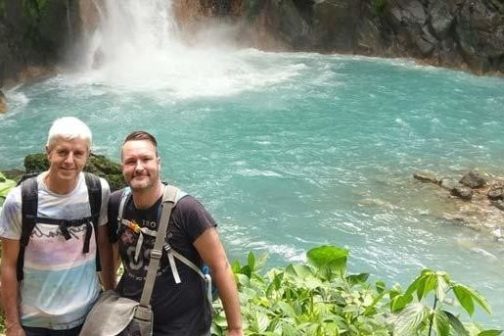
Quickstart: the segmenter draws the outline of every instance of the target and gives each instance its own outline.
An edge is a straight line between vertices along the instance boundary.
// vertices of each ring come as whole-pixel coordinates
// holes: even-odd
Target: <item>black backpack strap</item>
[[[38,186],[36,177],[32,177],[23,181],[21,184],[22,212],[21,234],[20,241],[20,247],[17,262],[17,278],[19,282],[23,279],[24,255],[25,249],[29,241],[30,236],[36,224],[38,203]]]
[[[91,211],[91,219],[93,224],[93,228],[95,232],[96,245],[98,246],[97,237],[97,230],[99,222],[101,208],[102,202],[102,195],[101,182],[99,177],[93,174],[85,172],[85,178],[86,184],[88,191],[89,202]],[[86,229],[86,235],[84,244],[83,253],[89,252],[89,243],[92,231],[91,226],[88,221]],[[101,269],[99,254],[99,250],[97,247],[96,252],[96,263],[97,271],[100,271]]]

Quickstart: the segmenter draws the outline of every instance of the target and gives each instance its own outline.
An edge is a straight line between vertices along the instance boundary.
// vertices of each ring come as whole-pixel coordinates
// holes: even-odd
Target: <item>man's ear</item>
[[[46,155],[49,155],[50,151],[49,146],[47,145],[45,145],[45,149]]]

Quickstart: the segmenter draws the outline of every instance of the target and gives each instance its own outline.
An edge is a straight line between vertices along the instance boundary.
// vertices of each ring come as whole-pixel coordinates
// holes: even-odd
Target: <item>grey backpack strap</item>
[[[140,306],[149,306],[152,293],[161,257],[166,235],[168,224],[170,218],[171,212],[176,200],[178,188],[170,185],[166,185],[164,191],[163,197],[161,205],[162,209],[154,246],[151,252],[149,265],[147,270],[147,274],[140,302]]]

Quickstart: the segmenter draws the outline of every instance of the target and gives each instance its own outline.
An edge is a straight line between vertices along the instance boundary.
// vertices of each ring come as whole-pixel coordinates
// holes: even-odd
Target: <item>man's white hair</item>
[[[72,140],[78,138],[86,141],[89,149],[91,148],[92,140],[92,135],[91,131],[87,125],[79,119],[75,117],[63,117],[55,120],[52,125],[49,131],[48,136],[46,147],[50,148],[59,139]]]

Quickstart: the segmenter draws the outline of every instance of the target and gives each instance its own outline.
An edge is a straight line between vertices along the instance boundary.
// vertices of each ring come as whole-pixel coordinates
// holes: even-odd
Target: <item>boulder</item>
[[[486,185],[486,180],[478,173],[474,171],[469,171],[471,172],[466,173],[459,182],[463,185],[473,189],[478,188],[480,188]]]
[[[473,193],[472,189],[465,186],[459,185],[458,185],[450,191],[450,194],[463,200],[468,201],[472,199]]]
[[[436,184],[440,183],[439,182],[435,175],[433,173],[429,172],[415,172],[413,175],[414,178],[422,182],[428,182]]]
[[[487,193],[487,196],[491,201],[500,200],[504,199],[504,186],[500,184],[496,184],[491,186]]]

